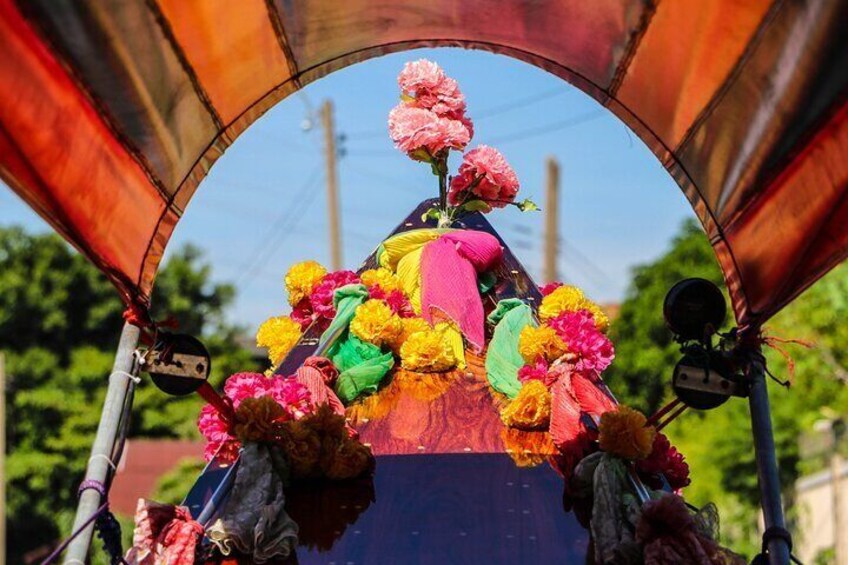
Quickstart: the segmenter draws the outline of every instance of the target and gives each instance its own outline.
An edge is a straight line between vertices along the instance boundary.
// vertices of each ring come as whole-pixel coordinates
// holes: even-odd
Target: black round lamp
[[[719,329],[726,319],[726,306],[724,297],[720,289],[710,281],[700,278],[689,278],[676,283],[667,294],[664,302],[663,313],[667,327],[681,339],[686,341],[693,340],[703,341]]]

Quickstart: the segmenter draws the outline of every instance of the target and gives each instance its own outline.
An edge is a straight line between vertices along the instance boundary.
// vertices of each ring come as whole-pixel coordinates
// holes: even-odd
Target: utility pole
[[[544,210],[545,217],[544,232],[544,249],[543,276],[544,282],[549,283],[557,280],[558,244],[558,202],[559,180],[559,163],[553,156],[548,156],[546,160],[546,192]]]
[[[331,270],[338,270],[342,268],[341,222],[339,211],[339,202],[336,157],[336,138],[333,117],[333,102],[327,99],[322,105],[320,110],[322,126],[324,130],[325,146],[327,197],[327,204],[331,258]]]
[[[831,422],[831,430],[833,444],[830,463],[832,490],[834,544],[835,558],[834,565],[848,565],[848,539],[846,535],[848,524],[848,517],[842,503],[843,495],[842,483],[843,461],[840,450],[846,433],[846,421],[838,418]]]

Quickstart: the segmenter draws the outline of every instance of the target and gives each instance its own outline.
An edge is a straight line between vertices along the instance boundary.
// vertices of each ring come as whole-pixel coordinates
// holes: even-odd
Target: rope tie
[[[110,376],[117,375],[122,376],[131,381],[137,385],[141,383],[141,378],[125,371],[118,370],[113,372]]]
[[[113,472],[117,471],[117,467],[113,461],[109,457],[104,454],[95,454],[88,459],[88,465],[94,460],[99,459],[104,459],[112,470]],[[105,497],[105,491],[100,495]],[[83,484],[87,482],[89,481],[83,481]]]
[[[106,487],[102,482],[95,480],[90,479],[86,479],[80,483],[78,490],[78,496],[81,496],[85,490],[96,490],[100,494],[101,498],[105,498],[107,495]]]
[[[120,525],[109,509],[108,492],[103,482],[91,479],[81,481],[77,492],[79,497],[87,490],[94,490],[100,495],[102,503],[88,519],[67,538],[49,555],[39,565],[48,565],[56,561],[61,554],[70,544],[76,538],[93,523],[99,537],[103,542],[104,548],[110,556],[111,565],[126,564],[122,556],[121,537]],[[77,559],[72,559],[67,562],[85,564]],[[114,470],[114,465],[106,456],[99,456],[105,458]],[[90,461],[98,456],[93,456]]]

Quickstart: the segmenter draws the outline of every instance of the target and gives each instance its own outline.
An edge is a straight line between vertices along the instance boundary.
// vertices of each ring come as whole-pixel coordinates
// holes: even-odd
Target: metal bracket
[[[173,353],[168,361],[164,361],[161,357],[161,351],[152,350],[147,357],[147,361],[142,368],[145,372],[192,379],[197,379],[202,381],[206,380],[208,369],[208,358],[205,356],[193,355],[181,353]]]
[[[726,396],[738,396],[742,397],[746,396],[746,391],[738,383],[724,377],[716,371],[711,369],[707,371],[702,367],[698,367],[683,365],[678,365],[675,377],[675,386],[681,389]]]

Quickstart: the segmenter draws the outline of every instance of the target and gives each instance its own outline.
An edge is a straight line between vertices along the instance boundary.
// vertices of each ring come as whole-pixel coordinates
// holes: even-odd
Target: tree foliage
[[[792,488],[800,473],[818,470],[814,461],[801,461],[798,447],[800,435],[812,429],[814,422],[828,413],[848,413],[848,326],[843,321],[848,318],[848,265],[842,265],[823,278],[767,324],[765,334],[815,343],[813,350],[787,344],[781,347],[793,358],[796,368],[790,388],[769,382],[773,422],[782,482],[791,510]],[[674,283],[686,277],[702,277],[723,286],[721,273],[712,250],[701,228],[693,221],[687,221],[673,240],[667,253],[652,263],[637,267],[619,316],[611,329],[617,355],[606,380],[621,401],[651,413],[671,398],[670,383],[673,367],[682,355],[663,322],[662,307],[664,296]],[[725,538],[735,549],[753,555],[759,548],[757,528],[759,497],[749,415],[746,400],[733,398],[721,407],[708,412],[688,411],[666,429],[672,440],[686,456],[692,470],[692,485],[684,492],[689,500],[701,505],[714,500],[721,511]],[[781,379],[789,378],[787,362],[783,355],[767,348],[766,354],[771,372]]]
[[[121,326],[123,305],[105,277],[55,235],[27,235],[21,228],[0,228],[0,347],[6,356],[7,380],[7,466],[9,562],[21,562],[25,553],[45,547],[70,530],[76,499],[76,487],[82,477],[95,433]],[[232,371],[257,369],[250,353],[237,345],[238,329],[227,325],[222,314],[235,297],[232,285],[210,284],[211,271],[198,249],[188,246],[175,253],[161,270],[152,302],[156,319],[172,316],[179,322],[179,330],[202,337],[213,357],[212,382],[218,386]],[[165,396],[145,378],[136,390],[131,434],[150,437],[191,437],[196,434],[195,419],[203,401],[194,396],[175,398]]]

